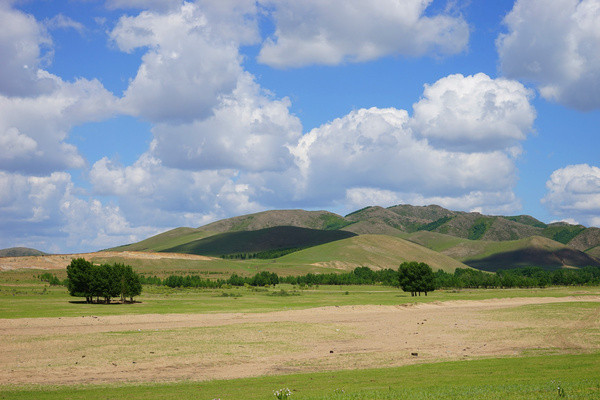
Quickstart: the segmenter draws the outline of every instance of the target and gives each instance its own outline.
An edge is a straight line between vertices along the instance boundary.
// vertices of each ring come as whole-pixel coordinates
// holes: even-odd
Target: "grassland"
[[[73,400],[116,399],[142,400],[151,399],[176,400],[199,399],[274,399],[273,391],[282,388],[289,388],[293,394],[291,399],[316,400],[467,399],[583,399],[600,399],[600,354],[544,356],[477,360],[414,365],[405,367],[291,375],[231,380],[218,380],[206,382],[186,382],[165,384],[35,387],[0,387],[0,399],[28,399],[51,400],[68,398]],[[564,397],[559,396],[558,387],[563,389]]]
[[[559,398],[557,388],[562,386],[566,399],[600,399],[600,287],[553,287],[542,289],[439,290],[416,298],[397,289],[382,286],[296,287],[287,284],[269,288],[183,289],[147,286],[135,305],[93,305],[80,303],[62,288],[49,286],[38,279],[39,270],[0,271],[0,330],[4,344],[0,355],[1,399],[176,399],[274,399],[273,390],[288,387],[293,391],[292,399],[318,400],[417,399],[538,399]],[[330,271],[333,265],[315,263],[342,257],[360,263],[371,263],[360,254],[369,246],[381,245],[380,237],[367,235],[345,240],[355,241],[356,250],[338,241],[289,255],[275,262],[263,260],[252,261],[141,259],[132,263],[138,272],[161,276],[192,273],[221,278],[235,272],[250,276],[260,270],[300,273]],[[410,250],[403,239],[390,238],[390,246]],[[261,377],[219,380],[215,377],[265,375]],[[411,356],[412,349],[420,349],[418,358]],[[63,269],[54,271],[61,279],[65,277]],[[12,373],[16,383],[7,384]],[[117,262],[113,256],[103,261]]]
[[[364,305],[393,305],[411,303],[427,303],[457,300],[481,300],[499,298],[534,297],[565,297],[575,295],[600,295],[600,288],[596,287],[577,288],[555,287],[535,289],[439,290],[425,296],[411,297],[410,294],[394,288],[382,286],[325,286],[302,289],[288,285],[279,285],[275,288],[258,289],[246,288],[216,289],[172,289],[167,287],[145,286],[143,294],[135,299],[140,302],[132,305],[115,304],[107,306],[99,304],[81,304],[80,298],[70,297],[64,287],[54,287],[29,280],[29,283],[21,281],[16,283],[0,284],[0,318],[68,317],[90,315],[130,315],[181,313],[250,312],[248,313],[296,309],[304,309],[329,306]],[[282,289],[296,295],[282,296],[276,295]]]

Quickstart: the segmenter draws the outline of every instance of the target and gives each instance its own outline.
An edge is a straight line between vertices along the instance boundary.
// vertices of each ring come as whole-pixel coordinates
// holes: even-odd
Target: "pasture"
[[[565,398],[600,398],[600,287],[555,287],[536,289],[441,290],[416,298],[395,288],[380,286],[326,286],[303,288],[286,285],[265,288],[187,289],[147,286],[136,304],[81,304],[61,286],[51,286],[38,280],[39,269],[0,271],[0,399],[38,398],[109,399],[117,398],[204,399],[274,399],[273,390],[285,388],[292,390],[292,399],[358,399],[487,398],[527,399],[559,398],[558,387],[562,385]],[[157,265],[150,264],[145,271],[157,271]],[[178,267],[186,273],[198,273],[185,268]]]

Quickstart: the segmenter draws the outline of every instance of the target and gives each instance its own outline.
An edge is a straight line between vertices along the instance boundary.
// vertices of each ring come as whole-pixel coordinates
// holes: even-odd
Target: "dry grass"
[[[600,350],[598,310],[600,297],[527,298],[463,301],[397,306],[346,306],[252,314],[183,314],[45,318],[0,320],[0,384],[79,384],[92,383],[200,380],[320,371],[396,366],[433,361],[521,355],[539,351],[558,353],[582,353]]]

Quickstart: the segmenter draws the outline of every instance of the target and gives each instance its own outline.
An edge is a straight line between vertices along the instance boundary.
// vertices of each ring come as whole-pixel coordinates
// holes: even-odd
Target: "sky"
[[[54,253],[93,251],[134,242],[178,226],[197,227],[219,219],[272,209],[328,210],[342,215],[369,205],[437,204],[450,209],[498,215],[529,214],[545,222],[562,221],[600,227],[600,51],[600,0],[327,0],[197,0],[0,0],[0,248],[23,246]]]

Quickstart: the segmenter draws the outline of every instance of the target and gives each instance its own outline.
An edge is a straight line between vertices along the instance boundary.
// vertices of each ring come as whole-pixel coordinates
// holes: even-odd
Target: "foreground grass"
[[[235,312],[265,312],[292,309],[302,309],[327,306],[362,305],[393,305],[418,302],[429,302],[459,300],[479,300],[497,298],[536,297],[562,297],[574,295],[600,295],[600,287],[554,287],[542,289],[509,289],[443,290],[432,292],[427,296],[412,297],[407,293],[395,288],[382,286],[323,286],[301,290],[290,285],[278,285],[274,288],[262,288],[200,289],[172,289],[167,287],[145,286],[143,295],[138,298],[139,304],[86,304],[81,302],[81,298],[70,297],[64,287],[53,287],[39,283],[25,283],[18,285],[0,283],[0,318],[69,317],[67,316],[149,314]]]
[[[396,368],[345,371],[277,376],[234,380],[164,384],[58,387],[0,387],[0,399],[40,399],[44,400],[63,399],[177,399],[274,399],[273,390],[288,387],[293,393],[291,399],[316,400],[433,399],[600,399],[600,354],[575,355],[490,359],[415,365]],[[563,389],[564,396],[559,395],[558,387]]]

